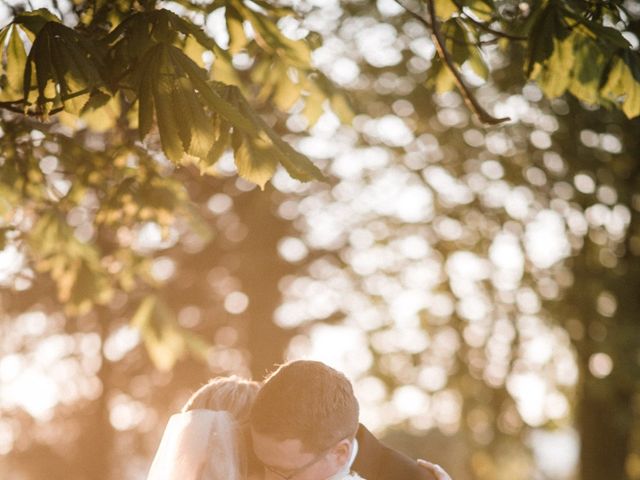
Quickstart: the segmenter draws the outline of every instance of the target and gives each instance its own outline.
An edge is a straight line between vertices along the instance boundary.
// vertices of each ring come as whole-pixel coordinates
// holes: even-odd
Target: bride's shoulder
[[[367,480],[357,474],[356,472],[351,472],[350,474],[343,478],[345,479],[342,480]]]

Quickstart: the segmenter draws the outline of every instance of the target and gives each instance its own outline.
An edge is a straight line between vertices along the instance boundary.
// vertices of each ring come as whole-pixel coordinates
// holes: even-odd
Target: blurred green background
[[[294,63],[279,72],[265,70],[260,35],[240,20],[246,37],[231,61],[240,82],[258,98],[255,109],[329,177],[329,182],[299,183],[280,168],[263,191],[239,176],[230,151],[223,154],[211,176],[194,167],[171,165],[154,138],[143,145],[114,112],[108,130],[66,119],[44,125],[4,110],[0,125],[1,230],[0,281],[0,477],[9,480],[78,480],[143,479],[167,419],[196,388],[215,375],[239,374],[259,379],[281,361],[302,357],[322,360],[348,374],[362,406],[362,422],[399,450],[442,464],[455,480],[582,479],[640,479],[640,323],[640,123],[618,111],[564,95],[556,98],[523,77],[527,55],[522,45],[488,42],[483,54],[492,79],[486,83],[468,63],[460,64],[478,100],[512,121],[489,127],[473,119],[460,94],[433,72],[442,69],[423,25],[392,0],[295,2],[303,14],[299,21],[283,15],[276,25],[293,39],[314,30],[313,64],[350,99],[351,108],[326,92],[315,97],[297,84]],[[162,5],[190,19],[221,44],[233,48],[232,22],[205,4],[163,1]],[[56,7],[64,18],[83,18],[82,2],[23,5],[3,1],[3,17],[9,19],[14,8]],[[637,52],[640,10],[635,2],[618,2],[627,8],[626,39]],[[505,22],[542,2],[490,2]],[[597,63],[597,54],[587,50],[581,61]]]

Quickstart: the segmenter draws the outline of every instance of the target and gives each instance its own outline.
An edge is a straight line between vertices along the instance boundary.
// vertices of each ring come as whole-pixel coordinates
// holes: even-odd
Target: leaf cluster
[[[233,149],[239,173],[246,179],[263,187],[280,163],[293,178],[303,181],[323,178],[321,172],[305,157],[286,144],[259,116],[244,97],[250,89],[225,91],[227,83],[242,84],[234,64],[234,55],[247,51],[262,65],[276,65],[273,73],[262,70],[265,87],[260,90],[259,101],[264,102],[275,98],[277,106],[286,109],[309,94],[305,86],[314,94],[309,104],[318,105],[332,94],[330,85],[323,76],[318,82],[291,81],[289,69],[310,73],[310,46],[306,40],[293,40],[283,35],[275,22],[292,11],[285,9],[274,9],[266,5],[250,8],[241,1],[212,3],[209,10],[225,7],[225,16],[230,40],[228,49],[223,49],[197,25],[166,9],[132,12],[102,37],[87,36],[81,28],[70,28],[48,11],[43,9],[18,16],[0,32],[0,46],[4,50],[0,70],[0,107],[45,119],[61,111],[67,122],[76,123],[79,117],[96,130],[126,127],[137,128],[141,141],[151,134],[158,134],[163,152],[176,165],[194,164],[203,172],[213,172],[212,166],[226,149]],[[203,60],[204,52],[214,57],[213,65],[208,69]],[[347,105],[336,94],[331,102],[339,106]],[[319,115],[315,106],[311,121]],[[260,78],[254,74],[255,83],[263,83]]]
[[[640,55],[624,34],[638,35],[633,30],[633,15],[625,9],[623,1],[591,2],[576,0],[532,0],[515,4],[490,0],[425,0],[419,3],[433,8],[440,25],[441,32],[446,39],[445,47],[451,58],[451,62],[436,62],[429,81],[437,92],[450,91],[457,85],[454,69],[459,69],[465,65],[483,80],[488,80],[490,69],[487,62],[492,44],[497,44],[502,50],[522,44],[525,63],[525,77],[536,82],[548,98],[555,98],[569,92],[586,104],[620,108],[629,119],[640,115]],[[435,24],[423,13],[412,10],[406,6],[410,13],[432,30]]]

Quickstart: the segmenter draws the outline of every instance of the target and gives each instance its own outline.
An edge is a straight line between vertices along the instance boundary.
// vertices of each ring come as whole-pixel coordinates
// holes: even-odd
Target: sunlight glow
[[[121,393],[110,400],[109,405],[109,416],[111,424],[116,430],[124,431],[133,429],[143,421],[148,410],[145,405],[132,399],[127,395]]]
[[[611,374],[613,370],[613,361],[611,357],[605,353],[599,352],[591,356],[589,360],[589,369],[593,376],[597,378],[604,378]]]
[[[240,314],[244,312],[248,307],[249,303],[249,297],[245,293],[238,291],[233,291],[228,294],[225,298],[224,303],[224,307],[226,311],[232,314]]]
[[[517,237],[511,233],[501,232],[494,238],[489,250],[489,258],[496,268],[492,279],[497,288],[511,290],[516,288],[520,281],[524,272],[524,255]]]
[[[412,142],[414,138],[413,134],[402,119],[394,115],[387,115],[377,119],[367,121],[364,127],[364,132],[370,136],[381,140],[382,142],[391,147],[399,147],[406,146]]]
[[[41,421],[49,420],[53,414],[52,410],[58,402],[59,398],[59,390],[54,379],[53,379],[46,373],[37,368],[27,367],[23,364],[19,375],[15,375],[12,382],[3,384],[2,392],[0,394],[0,405],[4,408],[10,408],[14,406],[19,406],[23,408],[31,415],[35,418]]]
[[[368,63],[375,67],[384,67],[396,65],[402,60],[401,50],[395,44],[397,40],[397,33],[394,27],[389,24],[375,24],[359,31],[356,37],[358,47],[360,52]]]
[[[288,354],[288,359],[301,358],[307,358],[321,361],[345,373],[349,376],[355,378],[362,374],[371,366],[373,359],[371,353],[366,347],[366,340],[364,332],[354,327],[325,325],[319,324],[311,328],[308,344],[293,345]],[[330,344],[333,348],[325,348]]]
[[[125,325],[113,332],[107,339],[104,344],[103,351],[105,356],[109,361],[116,362],[122,359],[129,352],[140,343],[140,332],[139,330],[128,325]]]
[[[392,401],[394,405],[402,415],[408,418],[421,415],[429,410],[430,398],[424,391],[414,386],[406,385],[396,389],[393,394]]]
[[[566,480],[573,478],[573,474],[578,464],[579,456],[579,438],[577,432],[572,429],[564,428],[551,431],[542,429],[534,429],[529,435],[530,442],[535,456],[539,466],[548,477],[559,480]]]
[[[16,275],[21,272],[25,265],[26,260],[24,254],[14,245],[8,245],[5,249],[0,251],[0,285],[10,285],[13,281]]]
[[[178,241],[179,235],[175,228],[165,228],[154,222],[145,222],[133,238],[132,248],[141,252],[150,252],[171,247]]]
[[[539,426],[543,424],[546,418],[544,413],[545,397],[547,390],[547,386],[544,380],[538,375],[534,373],[513,373],[508,377],[507,384],[507,389],[515,399],[517,403],[518,410],[524,421],[531,426]]]
[[[568,256],[570,252],[570,246],[566,236],[564,223],[559,214],[551,210],[542,210],[536,216],[533,222],[529,223],[526,228],[525,241],[525,245],[528,256],[539,268],[547,268]]]
[[[304,243],[300,239],[293,237],[285,237],[278,242],[278,252],[281,257],[287,261],[293,263],[303,260],[308,255],[308,249]]]

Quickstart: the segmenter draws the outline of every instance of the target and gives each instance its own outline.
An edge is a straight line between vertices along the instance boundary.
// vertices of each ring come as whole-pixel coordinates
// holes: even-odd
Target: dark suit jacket
[[[358,453],[351,469],[367,480],[437,480],[431,472],[417,464],[416,460],[386,446],[374,437],[364,426],[360,425],[356,436],[358,443]]]

